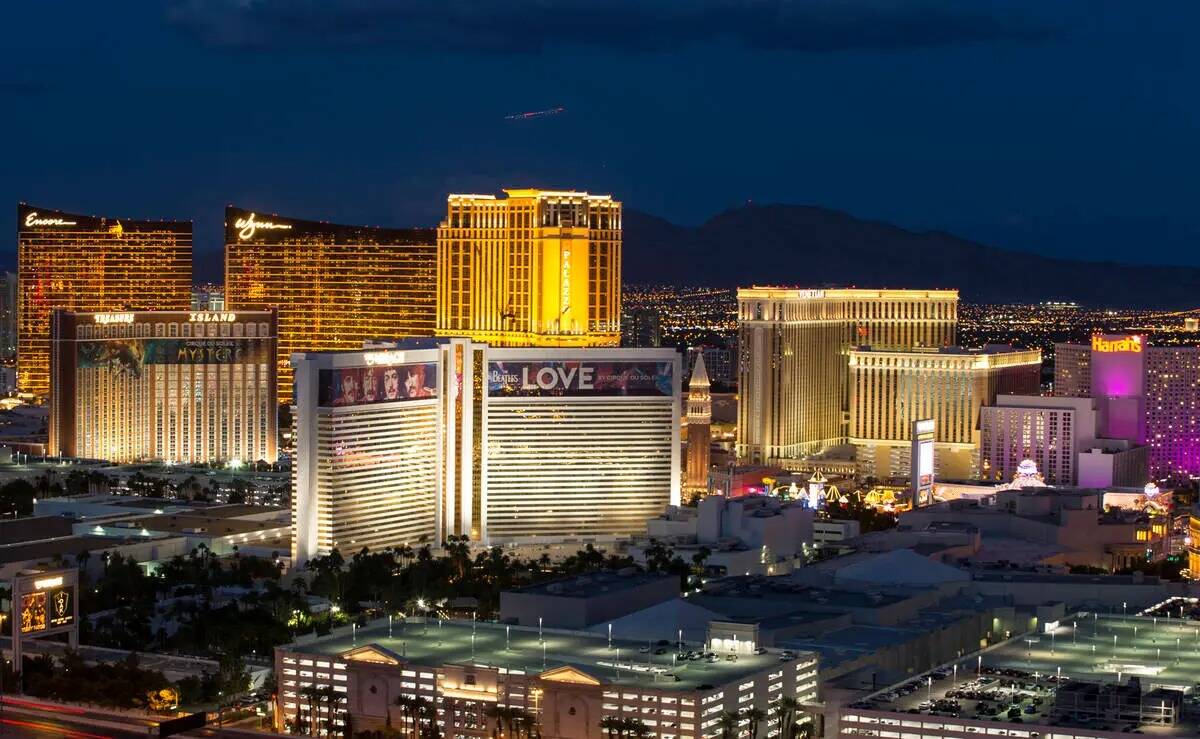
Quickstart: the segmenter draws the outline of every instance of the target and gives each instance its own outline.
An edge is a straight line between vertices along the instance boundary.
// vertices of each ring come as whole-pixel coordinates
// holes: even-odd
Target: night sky
[[[692,224],[748,200],[821,205],[914,228],[946,230],[994,245],[1066,256],[1200,265],[1200,42],[1200,3],[1123,0],[677,0],[433,0],[217,0],[74,2],[7,3],[0,54],[0,130],[7,144],[0,166],[0,261],[13,263],[16,201],[83,213],[196,220],[197,277],[219,278],[222,207],[231,202],[264,211],[352,223],[435,226],[447,192],[496,192],[503,186],[571,187],[613,194],[632,208]],[[560,107],[562,113],[517,122],[505,115]]]

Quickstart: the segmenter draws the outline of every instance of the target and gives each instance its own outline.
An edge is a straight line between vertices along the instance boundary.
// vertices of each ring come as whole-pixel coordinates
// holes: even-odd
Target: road
[[[58,718],[47,718],[23,714],[19,715],[6,710],[0,720],[0,737],[26,739],[56,737],[67,739],[130,739],[137,737],[144,739],[148,736],[144,728],[141,732],[123,731],[105,728],[98,728],[88,723],[85,717],[73,718],[69,721]]]

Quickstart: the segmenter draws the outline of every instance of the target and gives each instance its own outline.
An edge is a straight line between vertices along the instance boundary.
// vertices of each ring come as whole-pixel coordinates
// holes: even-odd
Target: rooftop
[[[143,536],[120,538],[104,536],[83,535],[85,536],[70,536],[32,541],[0,547],[0,565],[35,560],[50,560],[58,553],[68,562],[72,561],[77,554],[84,551],[90,552],[110,549],[126,544],[144,542],[150,540]]]
[[[649,643],[613,639],[611,649],[606,635],[546,629],[542,643],[538,629],[487,623],[414,618],[407,625],[399,620],[390,630],[386,620],[377,621],[357,631],[357,635],[344,634],[281,648],[300,653],[332,656],[370,644],[377,645],[410,662],[423,665],[464,664],[501,668],[525,674],[537,674],[563,666],[572,666],[606,683],[642,687],[688,691],[724,685],[779,664],[779,652],[756,655],[741,655],[734,661],[677,660],[675,643],[646,651]],[[685,650],[700,650],[702,646],[693,642],[684,644]],[[654,654],[660,648],[665,648],[665,654]]]
[[[678,582],[678,576],[644,572],[631,572],[623,570],[618,572],[605,571],[592,573],[575,577],[568,577],[519,588],[514,588],[510,592],[522,594],[533,594],[554,596],[564,598],[587,598],[615,591],[627,590],[656,581],[671,580]]]
[[[1063,619],[1045,633],[1028,633],[989,651],[970,655],[907,682],[881,691],[854,705],[868,710],[913,713],[1009,723],[1006,712],[1016,705],[1024,728],[1036,730],[1037,726],[1083,726],[1096,730],[1132,731],[1128,720],[1117,721],[1067,715],[1055,711],[1055,688],[1064,681],[1077,691],[1096,691],[1088,687],[1075,688],[1073,684],[1099,684],[1130,691],[1130,678],[1136,678],[1144,694],[1163,687],[1191,693],[1200,682],[1200,622],[1160,617],[1115,616],[1081,613]],[[1182,723],[1174,727],[1154,726],[1153,733],[1163,736],[1197,736],[1200,726],[1191,714],[1200,702],[1190,694]]]

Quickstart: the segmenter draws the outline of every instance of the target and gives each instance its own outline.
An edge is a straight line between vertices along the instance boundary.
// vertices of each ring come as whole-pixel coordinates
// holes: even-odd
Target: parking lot
[[[985,653],[972,655],[871,696],[858,707],[968,719],[1048,726],[1080,726],[1098,730],[1176,736],[1199,736],[1200,728],[1189,714],[1200,714],[1200,701],[1196,697],[1200,679],[1200,622],[1175,618],[1079,614],[1064,620],[1046,633],[1021,636]],[[1184,720],[1175,728],[1101,719],[1054,710],[1055,688],[1070,681],[1128,684],[1131,678],[1136,678],[1145,692],[1157,687],[1179,690],[1185,692]]]

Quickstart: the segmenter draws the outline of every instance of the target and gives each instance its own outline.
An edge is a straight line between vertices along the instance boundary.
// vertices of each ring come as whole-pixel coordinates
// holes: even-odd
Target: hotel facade
[[[1018,350],[1005,346],[991,346],[981,349],[944,348],[921,351],[894,351],[860,348],[849,351],[850,386],[850,443],[854,445],[861,473],[881,478],[910,475],[911,428],[916,420],[931,419],[935,425],[934,455],[935,477],[961,479],[979,477],[981,408],[995,404],[998,394],[1030,395],[1038,392],[1041,362],[1041,350]]]
[[[296,377],[293,565],[338,548],[342,551],[439,542],[447,535],[462,535],[487,544],[601,540],[643,532],[647,521],[680,500],[679,357],[672,349],[562,349],[493,347],[464,339],[415,339],[380,343],[360,352],[295,354]]]
[[[1152,479],[1183,480],[1200,474],[1200,346],[1154,346],[1142,335],[1098,335],[1087,345],[1056,344],[1056,355],[1077,357],[1069,364],[1055,367],[1055,394],[1083,395],[1096,401],[1103,420],[1103,434],[1106,438],[1126,440],[1149,447],[1149,474]],[[1087,385],[1071,381],[1066,372],[1087,376]]]
[[[738,290],[740,362],[737,457],[756,464],[783,464],[849,441],[850,349],[862,346],[892,350],[952,346],[955,340],[958,294],[956,290],[879,290],[845,289],[819,290],[754,286]]]
[[[50,338],[51,389],[48,452],[54,456],[103,459],[118,463],[150,461],[184,464],[277,461],[277,417],[275,363],[276,336],[274,312],[159,311],[114,313],[80,313],[54,310]]]
[[[189,309],[192,271],[192,222],[136,220],[74,214],[20,203],[17,210],[18,309],[17,326],[17,385],[21,391],[44,397],[50,390],[50,322],[53,309],[89,312]]]
[[[436,725],[446,736],[466,739],[505,736],[503,721],[492,708],[513,708],[532,718],[542,739],[601,739],[611,735],[600,723],[607,718],[634,718],[656,739],[713,739],[722,736],[721,716],[753,707],[762,712],[755,736],[781,736],[784,717],[811,730],[814,713],[819,710],[819,662],[815,652],[802,651],[786,655],[771,648],[755,654],[756,643],[743,639],[735,650],[723,645],[724,639],[708,638],[706,644],[678,642],[670,649],[693,650],[708,646],[723,659],[672,662],[675,655],[639,655],[646,642],[607,638],[594,633],[463,621],[414,618],[371,622],[351,633],[347,626],[321,638],[275,648],[275,673],[278,679],[274,716],[276,730],[308,734],[311,727],[333,726],[332,734],[341,735],[348,723],[355,731],[394,730],[417,732],[417,718],[395,706],[399,697],[424,699],[435,713]],[[330,688],[337,700],[315,704],[304,699],[305,688]],[[793,714],[782,713],[781,699],[794,697],[802,706]],[[737,735],[750,731],[750,717],[738,716]]]
[[[438,336],[465,337],[495,346],[542,346],[559,347],[618,346],[620,338],[622,218],[621,204],[607,195],[592,195],[584,192],[505,189],[506,196],[450,194],[446,218],[437,229],[438,273]]]
[[[225,304],[230,311],[277,309],[279,332],[277,361],[279,403],[292,402],[291,354],[299,352],[351,350],[361,348],[364,340],[385,336],[432,336],[435,322],[436,238],[432,229],[391,229],[333,224],[259,213],[230,206],[225,212]]]

